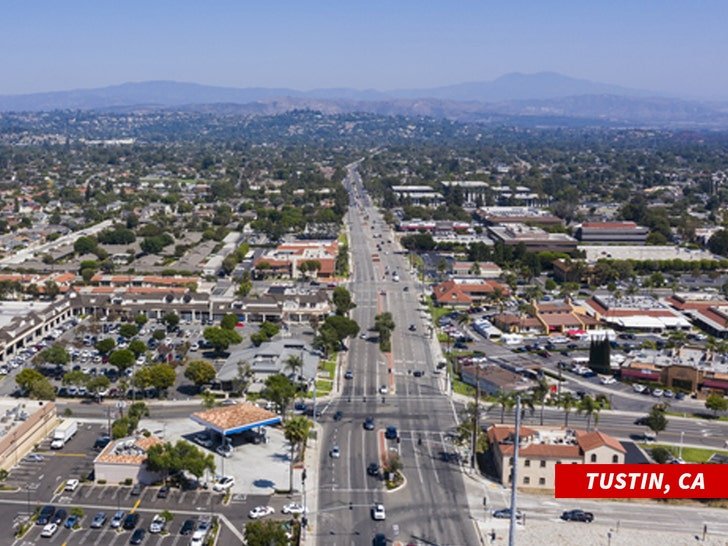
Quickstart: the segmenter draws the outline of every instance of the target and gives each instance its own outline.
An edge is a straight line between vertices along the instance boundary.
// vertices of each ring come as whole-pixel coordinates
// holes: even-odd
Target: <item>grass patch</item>
[[[684,446],[682,450],[682,457],[686,462],[695,463],[705,463],[714,454],[718,454],[728,456],[728,451],[713,449],[697,448]],[[651,443],[641,443],[640,445],[644,450],[648,452],[656,447],[662,447],[671,452],[674,457],[678,456],[680,452],[680,448],[678,445]]]
[[[333,379],[335,374],[336,366],[336,360],[335,359],[329,360],[324,361],[320,364],[319,369],[324,371],[329,374],[329,378]]]
[[[716,418],[713,414],[697,413],[691,413],[683,412],[667,411],[666,415],[678,417],[699,419],[713,421],[728,421],[728,416],[720,416]]]
[[[317,396],[324,396],[328,395],[331,391],[333,387],[333,382],[329,380],[316,380],[316,390]]]
[[[431,297],[427,299],[427,307],[430,314],[432,318],[434,324],[437,326],[440,318],[446,315],[451,312],[451,309],[444,307],[438,307],[434,305]]]
[[[474,397],[476,393],[476,389],[472,386],[465,383],[457,379],[453,379],[452,386],[453,384],[453,392],[458,394],[467,396]]]

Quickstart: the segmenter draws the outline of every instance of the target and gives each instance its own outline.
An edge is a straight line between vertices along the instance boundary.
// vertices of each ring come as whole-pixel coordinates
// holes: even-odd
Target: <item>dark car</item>
[[[408,329],[410,330],[408,331],[416,331],[416,327],[415,324],[410,324]]]
[[[385,431],[385,437],[388,439],[392,440],[397,438],[398,437],[398,433],[396,427],[392,426],[388,426]]]
[[[58,509],[55,513],[51,520],[52,523],[56,523],[58,525],[62,525],[63,523],[66,519],[68,515],[65,509]]]
[[[100,450],[107,446],[110,441],[110,437],[107,435],[103,435],[96,439],[94,446],[93,446],[95,450]]]
[[[141,493],[143,488],[141,484],[140,483],[136,483],[132,488],[131,492],[129,493],[133,496],[139,496]]]
[[[573,510],[562,512],[561,519],[565,521],[574,521],[591,523],[594,519],[593,513],[584,511],[579,509]]]
[[[416,370],[413,372],[413,376],[418,378],[423,376],[424,374],[424,372],[420,370]]]
[[[180,530],[180,534],[184,536],[190,535],[194,532],[196,525],[196,520],[188,519],[184,521],[184,522]]]
[[[130,544],[137,545],[138,545],[142,543],[145,537],[146,533],[144,529],[140,528],[135,530],[133,534],[131,535]]]
[[[46,505],[40,510],[36,524],[41,525],[45,525],[49,523],[53,517],[56,511],[55,507],[51,505]]]
[[[636,419],[634,422],[635,425],[646,426],[648,426],[649,422],[649,417],[645,416]]]
[[[157,494],[157,498],[161,499],[165,499],[169,496],[170,489],[168,486],[164,486],[159,489],[159,490]]]
[[[374,430],[375,426],[373,417],[367,417],[364,422],[363,426],[365,430]]]
[[[510,519],[511,515],[511,508],[503,508],[505,509],[500,509],[493,512],[493,517],[500,519]],[[515,515],[517,520],[523,519],[523,513],[517,510]]]
[[[131,513],[126,516],[123,523],[123,528],[126,530],[130,530],[134,529],[137,525],[139,520],[139,515],[136,513]]]
[[[367,474],[370,476],[379,477],[380,473],[380,468],[378,464],[376,463],[372,463],[368,465],[367,470]]]
[[[380,533],[379,533],[374,536],[373,543],[372,541],[373,546],[386,546],[387,544],[387,540],[385,535]]]
[[[343,418],[343,414],[342,411],[336,411],[334,414],[333,418],[335,421],[339,421]]]
[[[353,379],[353,373],[351,370],[347,370],[345,373],[345,379],[349,380]]]

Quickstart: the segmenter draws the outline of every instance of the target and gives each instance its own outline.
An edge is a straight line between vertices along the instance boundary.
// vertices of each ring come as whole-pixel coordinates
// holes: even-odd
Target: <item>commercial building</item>
[[[585,309],[593,317],[618,329],[648,332],[661,332],[665,330],[688,330],[691,326],[690,322],[680,313],[666,304],[650,296],[638,295],[617,297],[605,294],[596,294],[582,303]]]
[[[43,440],[50,435],[58,423],[56,408],[54,402],[32,401],[20,401],[8,398],[2,398],[0,404],[0,469],[9,470],[19,462]]]
[[[676,246],[664,245],[603,245],[585,244],[578,247],[580,251],[585,252],[587,263],[594,263],[601,259],[616,260],[653,261],[676,260],[688,261],[707,260],[717,260],[716,256],[707,251],[699,249],[689,249]]]
[[[234,405],[218,407],[194,413],[190,417],[196,423],[203,426],[208,430],[216,433],[222,437],[229,437],[249,431],[260,431],[263,427],[275,425],[281,423],[281,417],[269,411],[246,402],[242,402]]]
[[[621,244],[629,243],[638,244],[644,244],[649,234],[649,228],[637,225],[635,222],[625,221],[623,222],[586,222],[577,226],[575,233],[576,238],[582,242],[587,242]]]
[[[505,297],[510,294],[510,290],[508,286],[492,279],[472,278],[454,278],[437,284],[433,288],[433,297],[438,305],[457,307],[467,307],[488,301],[496,297]]]
[[[502,224],[491,226],[487,228],[490,235],[496,242],[500,242],[508,246],[515,246],[523,244],[528,251],[536,252],[543,251],[554,251],[558,252],[571,253],[575,251],[577,247],[577,243],[575,239],[564,233],[549,233],[540,228],[520,223],[514,223],[510,224]]]
[[[447,191],[453,188],[458,188],[461,192],[465,202],[474,204],[478,202],[485,203],[490,186],[487,182],[481,181],[441,181],[440,183]]]
[[[669,305],[681,312],[697,326],[715,337],[722,338],[728,338],[728,301],[718,294],[707,292],[692,292],[688,293],[676,293],[665,300]]]
[[[306,240],[282,243],[274,249],[267,252],[256,260],[254,266],[256,275],[260,277],[298,278],[302,273],[302,265],[306,274],[312,278],[325,279],[334,278],[336,261],[339,248],[337,240],[326,240],[320,241]],[[307,272],[304,264],[313,265]]]
[[[456,277],[471,277],[487,279],[494,279],[499,278],[502,274],[502,269],[496,264],[492,262],[474,262],[454,261],[450,267],[452,275]]]
[[[476,211],[476,215],[485,225],[492,225],[516,223],[521,223],[529,225],[548,226],[562,225],[563,221],[558,217],[541,208],[521,206],[491,206],[489,207],[481,207]]]
[[[486,364],[474,363],[474,364],[461,367],[461,380],[465,383],[472,386],[480,385],[480,392],[485,395],[495,395],[501,392],[523,392],[529,389],[533,386],[533,382],[521,375],[510,370],[507,370],[495,364]]]
[[[601,432],[547,427],[521,427],[519,434],[519,446],[517,476],[517,487],[545,489],[549,490],[554,488],[556,464],[624,464],[626,451],[618,440]],[[511,485],[515,442],[515,428],[511,425],[492,425],[487,432],[490,446],[489,453],[498,477],[503,485]]]
[[[150,447],[163,441],[153,435],[148,437],[142,436],[132,436],[112,441],[101,451],[94,461],[94,475],[97,482],[101,481],[111,485],[128,482],[139,483],[146,485],[160,481],[163,477],[161,473],[149,470],[147,466],[147,452]]]
[[[443,202],[443,198],[442,194],[434,190],[432,187],[424,185],[398,185],[391,188],[395,195],[401,200],[406,201],[413,205],[429,207],[434,207],[439,205]]]

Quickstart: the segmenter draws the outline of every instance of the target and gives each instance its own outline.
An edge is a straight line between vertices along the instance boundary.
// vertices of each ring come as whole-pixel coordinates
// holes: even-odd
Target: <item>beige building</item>
[[[624,464],[625,449],[618,440],[601,432],[545,427],[521,427],[517,478],[519,486],[546,489],[554,489],[555,470],[556,464]],[[510,425],[493,425],[488,430],[491,457],[498,476],[502,484],[510,484],[513,461],[514,445],[514,427]]]
[[[148,470],[146,466],[147,451],[151,446],[162,442],[159,438],[152,436],[138,436],[123,438],[110,442],[101,452],[94,461],[95,478],[97,482],[104,482],[111,485],[115,485],[129,480],[133,483],[149,484],[159,481],[163,476],[159,473]]]
[[[0,439],[0,469],[9,470],[19,462],[43,440],[52,433],[58,422],[55,403],[51,402],[33,401],[18,401],[11,399],[1,399],[0,404],[0,431],[2,435]]]

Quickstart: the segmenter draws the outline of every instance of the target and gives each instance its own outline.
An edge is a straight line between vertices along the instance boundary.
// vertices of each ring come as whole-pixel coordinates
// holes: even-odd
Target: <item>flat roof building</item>
[[[511,224],[499,225],[487,227],[492,238],[497,242],[501,242],[508,246],[515,246],[522,244],[530,251],[534,252],[543,251],[554,251],[567,253],[571,253],[575,251],[577,246],[576,240],[570,236],[564,233],[549,233],[540,228],[531,226],[521,223],[515,223]]]
[[[635,222],[626,221],[622,222],[585,222],[579,225],[576,229],[575,235],[578,240],[582,242],[587,242],[621,244],[627,243],[640,244],[644,244],[649,234],[649,228],[637,225]]]
[[[153,435],[147,437],[139,435],[127,437],[110,442],[99,454],[94,461],[94,475],[96,481],[104,481],[110,485],[114,485],[127,482],[138,483],[148,485],[161,480],[163,476],[158,472],[150,471],[147,467],[147,450],[154,445],[161,444],[162,440]]]

